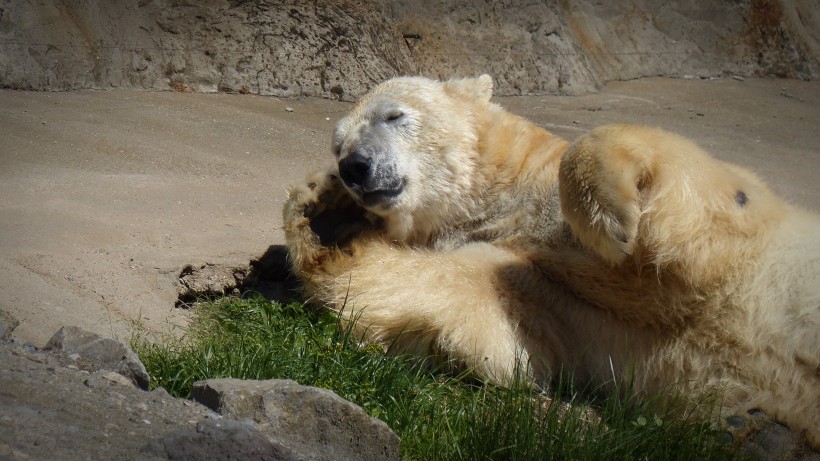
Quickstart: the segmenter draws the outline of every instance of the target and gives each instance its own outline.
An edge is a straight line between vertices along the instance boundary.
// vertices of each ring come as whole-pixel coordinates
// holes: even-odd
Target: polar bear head
[[[487,74],[477,78],[441,82],[419,77],[399,77],[380,84],[361,99],[347,115],[338,122],[333,138],[333,151],[338,163],[340,176],[349,192],[367,209],[385,218],[394,236],[403,238],[425,226],[438,226],[442,220],[453,220],[454,214],[467,213],[476,184],[477,118],[489,104],[492,93],[492,80]]]

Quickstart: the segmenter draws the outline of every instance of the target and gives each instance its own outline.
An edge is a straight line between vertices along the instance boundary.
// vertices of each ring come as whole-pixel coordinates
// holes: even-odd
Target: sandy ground
[[[270,245],[283,243],[280,211],[288,185],[332,161],[328,146],[335,121],[349,108],[349,104],[317,99],[284,100],[244,95],[165,93],[119,90],[54,93],[0,91],[0,291],[0,309],[11,312],[22,324],[15,331],[16,339],[42,346],[60,325],[76,325],[108,336],[127,340],[137,323],[157,332],[184,326],[189,312],[175,308],[177,275],[187,264],[243,264],[263,253]],[[781,80],[691,80],[647,79],[610,84],[598,94],[576,97],[526,97],[497,99],[502,105],[571,140],[594,126],[615,122],[654,124],[691,137],[717,156],[753,168],[791,202],[820,211],[820,82]]]

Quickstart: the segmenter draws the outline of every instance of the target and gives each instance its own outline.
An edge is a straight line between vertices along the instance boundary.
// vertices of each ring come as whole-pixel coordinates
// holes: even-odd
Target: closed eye
[[[391,122],[396,121],[400,119],[405,115],[403,111],[397,110],[394,111],[388,112],[385,117],[385,121]]]

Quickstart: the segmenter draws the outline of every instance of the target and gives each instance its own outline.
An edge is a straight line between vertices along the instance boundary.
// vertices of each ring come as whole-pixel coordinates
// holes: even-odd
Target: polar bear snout
[[[338,162],[340,176],[349,190],[361,200],[366,207],[390,208],[404,190],[406,182],[402,177],[398,175],[396,166],[383,155],[365,153],[361,151],[353,151]]]
[[[339,162],[339,169],[340,175],[344,182],[352,189],[361,189],[370,178],[372,170],[372,162],[370,158],[363,155],[358,152],[353,152]]]

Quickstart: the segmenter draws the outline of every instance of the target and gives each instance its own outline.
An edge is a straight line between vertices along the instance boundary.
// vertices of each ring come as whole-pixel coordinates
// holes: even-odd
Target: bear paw
[[[312,174],[301,184],[295,186],[289,191],[283,213],[283,222],[291,260],[296,270],[310,271],[309,267],[320,262],[324,256],[345,246],[366,230],[375,230],[379,228],[380,219],[360,206],[344,186],[335,167],[328,170]]]
[[[617,144],[613,146],[601,140],[597,132],[580,139],[563,157],[559,169],[559,188],[562,212],[574,233],[583,245],[599,254],[603,259],[617,265],[635,251],[641,215],[640,197],[647,163],[646,148],[641,145]]]
[[[283,214],[284,221],[286,228],[297,223],[305,224],[329,207],[336,207],[339,202],[353,199],[345,192],[335,168],[330,170],[313,173],[306,178],[305,182],[292,187],[289,191]]]
[[[799,453],[813,453],[812,448],[799,434],[788,427],[776,421],[759,409],[755,408],[727,416],[724,420],[724,431],[721,435],[721,440],[729,444],[733,444],[740,447],[742,453],[751,459],[772,460],[795,459]]]

